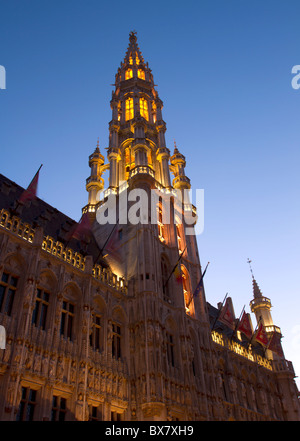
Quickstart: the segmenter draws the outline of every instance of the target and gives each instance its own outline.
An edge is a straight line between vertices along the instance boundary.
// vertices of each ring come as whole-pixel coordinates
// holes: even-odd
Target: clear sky
[[[282,328],[285,357],[293,361],[296,372],[300,376],[300,336],[299,299],[300,281],[299,136],[300,90],[291,88],[292,66],[300,64],[300,4],[298,0],[253,0],[161,1],[143,2],[139,1],[51,0],[0,0],[0,64],[6,68],[7,90],[0,90],[0,125],[1,173],[26,188],[41,163],[45,164],[40,174],[39,197],[76,220],[80,219],[81,209],[87,202],[85,179],[89,176],[88,157],[94,150],[99,136],[101,150],[108,146],[108,123],[111,118],[110,100],[114,76],[128,46],[128,33],[136,29],[140,49],[152,70],[159,95],[164,102],[163,117],[167,124],[166,138],[168,146],[172,151],[174,138],[187,160],[186,174],[190,177],[193,189],[205,189],[205,230],[198,240],[202,265],[211,262],[205,277],[206,299],[215,306],[227,293],[232,297],[237,317],[245,304],[248,313],[253,291],[247,258],[251,257],[254,274],[264,295],[271,299],[274,323]]]

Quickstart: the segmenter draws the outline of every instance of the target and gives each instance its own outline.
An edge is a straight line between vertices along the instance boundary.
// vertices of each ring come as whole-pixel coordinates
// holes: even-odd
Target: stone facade
[[[174,202],[177,192],[190,189],[190,182],[184,171],[185,159],[176,146],[172,157],[165,141],[166,125],[162,118],[162,103],[155,89],[152,74],[137,45],[136,35],[131,33],[127,53],[116,75],[115,88],[111,102],[112,120],[109,124],[109,144],[106,165],[98,144],[89,161],[91,174],[86,183],[89,203],[81,210],[93,226],[78,239],[74,235],[75,222],[37,198],[25,204],[17,202],[24,189],[0,175],[0,296],[0,323],[6,329],[6,348],[0,350],[0,420],[7,420],[151,420],[300,420],[298,395],[292,363],[256,343],[246,344],[241,335],[236,335],[218,321],[218,310],[206,301],[203,285],[193,297],[202,273],[195,236],[185,234],[187,224],[178,222],[182,209]],[[110,173],[106,198],[114,194],[118,209],[122,204],[122,198],[133,190],[143,189],[151,202],[151,190],[159,190],[163,200],[173,194],[170,222],[165,222],[161,215],[164,201],[154,206],[158,216],[157,222],[117,222],[116,226],[98,224],[97,212],[106,200],[97,200],[97,193],[105,188],[102,173],[108,169]],[[271,320],[270,305],[261,294],[256,283],[251,306],[257,317],[262,317],[266,326],[275,328]],[[179,260],[180,284],[171,270]],[[137,200],[127,200],[127,214]],[[152,208],[149,203],[146,219],[150,219]],[[196,208],[189,205],[192,217]]]

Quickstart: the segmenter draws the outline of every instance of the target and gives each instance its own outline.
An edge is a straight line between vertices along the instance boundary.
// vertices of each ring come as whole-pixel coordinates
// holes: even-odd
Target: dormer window
[[[126,99],[125,106],[125,120],[127,121],[131,119],[133,119],[134,115],[133,98],[130,97]]]
[[[145,73],[142,69],[138,69],[137,74],[138,74],[138,78],[143,79],[141,80],[145,80]]]
[[[146,99],[144,98],[140,98],[140,115],[148,121],[149,119],[148,108],[148,104]]]
[[[132,68],[131,70],[130,68],[126,70],[125,73],[125,80],[127,80],[133,77],[133,73]]]

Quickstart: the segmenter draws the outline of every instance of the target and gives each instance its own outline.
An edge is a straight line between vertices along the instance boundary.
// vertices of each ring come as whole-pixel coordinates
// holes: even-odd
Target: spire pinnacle
[[[254,279],[253,270],[252,272],[251,262],[252,262],[248,257],[247,261],[249,265],[251,274],[252,274],[252,278]]]
[[[96,147],[95,152],[100,153],[99,142],[99,138],[98,136]]]
[[[251,274],[252,276],[253,294],[254,298],[258,298],[262,297],[262,293],[257,283],[255,278],[254,277],[253,271],[251,266],[251,262],[253,262],[248,258],[247,262],[248,262],[250,269]]]
[[[180,152],[178,151],[175,139],[174,140],[174,153],[172,154],[176,154]]]
[[[137,40],[137,33],[134,29],[133,31],[131,31],[129,35],[129,39],[131,43],[135,43]]]

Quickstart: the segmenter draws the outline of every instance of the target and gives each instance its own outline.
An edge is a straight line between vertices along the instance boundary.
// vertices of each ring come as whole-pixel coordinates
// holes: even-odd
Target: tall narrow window
[[[183,252],[184,248],[183,246],[182,231],[181,225],[177,224],[176,223],[176,228],[177,238],[178,248],[180,252]]]
[[[133,64],[133,60],[132,55],[131,53],[129,59],[129,64],[132,65]]]
[[[130,97],[126,99],[125,104],[125,117],[126,121],[132,119],[133,119],[134,115],[133,98]]]
[[[138,78],[143,79],[141,80],[145,80],[145,73],[143,69],[138,69],[137,74],[138,74]]]
[[[36,391],[31,389],[27,387],[22,387],[22,393],[18,411],[16,418],[17,421],[33,421],[35,408],[36,404]]]
[[[148,121],[149,120],[148,109],[148,103],[146,99],[144,98],[140,98],[140,115]]]
[[[51,421],[65,421],[66,411],[67,413],[66,399],[62,397],[53,395],[53,397],[51,415]]]
[[[168,301],[170,298],[169,287],[167,281],[168,283],[169,271],[169,267],[165,257],[163,256],[162,255],[161,262],[161,266],[162,280],[162,284],[163,296],[164,300]]]
[[[133,77],[133,73],[132,68],[131,70],[130,68],[126,70],[125,73],[125,80],[127,80]]]
[[[93,320],[90,337],[90,343],[91,347],[95,350],[101,350],[101,318],[99,315],[93,314]]]
[[[12,308],[17,287],[18,281],[18,277],[15,276],[7,272],[3,272],[0,284],[0,312],[1,312],[10,316],[11,314]]]
[[[167,334],[167,357],[169,365],[174,367],[175,366],[174,351],[174,346],[173,335],[168,333]]]
[[[154,123],[156,123],[156,115],[157,107],[155,103],[153,101],[152,106],[153,122]]]
[[[72,341],[73,333],[74,310],[74,304],[71,303],[67,301],[63,301],[61,316],[61,319],[60,334],[66,338],[68,338]]]
[[[186,313],[190,315],[191,313],[191,293],[189,277],[188,273],[184,266],[181,266],[182,276],[182,280],[184,297]]]
[[[140,64],[140,60],[137,53],[136,54],[136,65],[139,65]]]
[[[157,210],[157,218],[158,230],[158,234],[160,241],[165,242],[165,233],[164,229],[163,218],[162,206],[163,205],[159,204]]]
[[[114,323],[112,325],[112,356],[116,358],[121,358],[121,328],[118,324]]]
[[[45,291],[42,289],[38,288],[37,291],[36,299],[35,308],[32,315],[32,324],[33,324],[45,330],[46,326],[46,322],[48,309],[49,305],[49,293]]]

